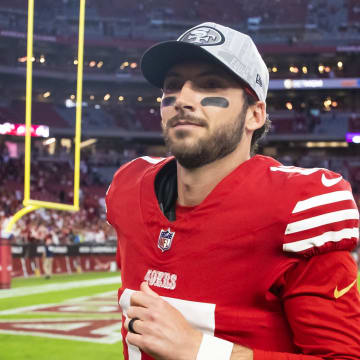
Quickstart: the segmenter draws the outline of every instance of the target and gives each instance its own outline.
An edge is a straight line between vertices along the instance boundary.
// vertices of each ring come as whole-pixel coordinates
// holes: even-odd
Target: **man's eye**
[[[181,83],[178,81],[168,81],[170,82],[165,82],[164,85],[164,91],[172,91],[177,90],[181,88]]]

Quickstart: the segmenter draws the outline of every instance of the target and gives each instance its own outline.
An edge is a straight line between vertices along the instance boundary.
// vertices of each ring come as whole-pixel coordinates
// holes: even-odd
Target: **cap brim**
[[[195,61],[202,61],[213,62],[221,64],[215,57],[205,50],[200,47],[200,46],[189,43],[177,41],[166,41],[153,46],[145,52],[141,60],[141,71],[148,82],[159,88],[162,88],[165,77],[171,67],[179,63]]]

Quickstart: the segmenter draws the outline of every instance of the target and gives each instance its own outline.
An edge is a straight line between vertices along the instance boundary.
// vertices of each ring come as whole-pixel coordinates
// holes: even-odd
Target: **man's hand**
[[[158,360],[195,360],[197,355],[202,338],[202,333],[191,326],[179,311],[172,306],[153,291],[149,287],[147,282],[143,282],[140,287],[140,291],[134,293],[131,297],[131,305],[126,313],[128,317],[124,325],[126,330],[128,331],[128,322],[133,318],[139,318],[133,324],[133,329],[137,334],[128,332],[127,341],[131,344],[138,347],[146,353]]]

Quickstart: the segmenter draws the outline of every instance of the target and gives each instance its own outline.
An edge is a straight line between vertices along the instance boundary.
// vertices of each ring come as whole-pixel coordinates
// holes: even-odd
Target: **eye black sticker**
[[[161,105],[163,107],[170,106],[174,105],[176,101],[176,97],[170,96],[168,97],[166,97],[162,100]]]
[[[229,102],[226,98],[220,97],[207,97],[201,100],[201,105],[204,106],[213,106],[225,108],[229,107]]]

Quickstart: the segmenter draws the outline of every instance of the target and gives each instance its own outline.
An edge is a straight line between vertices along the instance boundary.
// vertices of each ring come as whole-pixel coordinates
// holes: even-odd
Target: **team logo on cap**
[[[214,28],[206,26],[201,26],[188,31],[182,36],[177,40],[183,42],[192,43],[196,45],[205,46],[210,46],[219,45],[224,43],[225,39],[223,34],[219,31]]]
[[[169,228],[166,230],[161,229],[158,240],[158,245],[159,249],[163,252],[169,250],[172,244],[172,241],[174,237],[175,233],[176,232],[171,232],[170,228]]]

